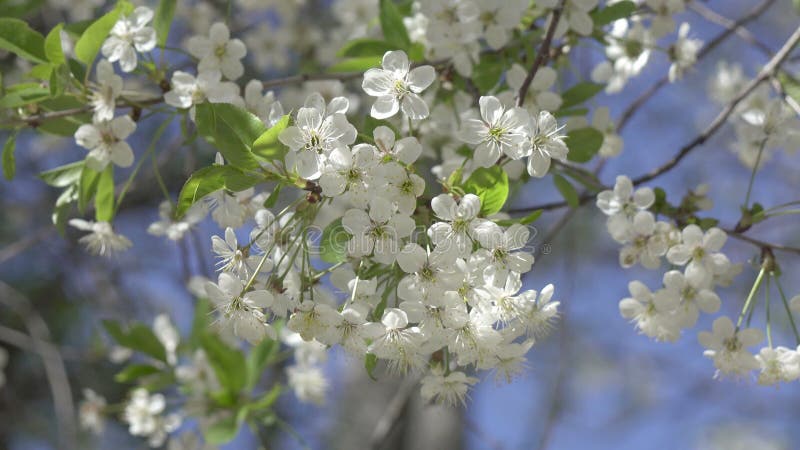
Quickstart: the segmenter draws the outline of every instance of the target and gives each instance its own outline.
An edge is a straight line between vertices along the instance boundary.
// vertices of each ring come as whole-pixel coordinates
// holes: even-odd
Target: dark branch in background
[[[387,405],[385,410],[374,427],[372,435],[370,439],[369,448],[373,450],[377,450],[381,449],[398,422],[407,406],[410,399],[419,381],[417,378],[407,378],[402,382],[394,396]]]
[[[687,4],[689,8],[708,21],[715,23],[725,28],[725,30],[733,30],[738,36],[757,49],[766,54],[771,55],[772,51],[771,48],[743,26],[735,21],[723,16],[711,9],[701,3],[695,2]]]
[[[70,386],[64,361],[57,347],[50,342],[50,333],[45,321],[31,306],[29,301],[9,285],[4,282],[0,281],[0,303],[21,317],[31,339],[30,343],[33,351],[41,356],[50,388],[52,393],[58,433],[57,438],[60,448],[67,450],[77,450],[77,429],[75,421],[75,409]]]
[[[566,0],[561,0],[552,13],[551,21],[544,38],[540,46],[536,56],[526,77],[523,82],[517,95],[517,106],[522,106],[533,79],[541,66],[544,65],[549,57],[550,46],[561,16]]]
[[[754,90],[759,84],[775,75],[777,70],[800,40],[800,27],[798,27],[772,59],[764,66],[757,76],[748,83],[739,93],[715,118],[704,131],[693,140],[684,146],[670,161],[648,173],[633,180],[634,185],[645,183],[672,169],[687,155],[695,148],[702,144],[717,131],[732,113],[737,105]]]
[[[732,24],[714,38],[698,52],[697,59],[698,61],[702,59],[730,36],[735,33],[738,28],[756,19],[764,13],[776,0],[764,0],[750,11]],[[658,91],[669,83],[668,75],[665,75],[660,79],[646,91],[634,100],[622,114],[617,125],[618,131],[624,129],[629,121],[642,105],[655,95]]]

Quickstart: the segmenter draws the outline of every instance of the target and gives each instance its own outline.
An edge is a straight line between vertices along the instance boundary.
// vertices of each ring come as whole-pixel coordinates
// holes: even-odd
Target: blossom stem
[[[800,331],[798,331],[794,317],[788,301],[780,283],[778,276],[775,276],[775,283],[779,291],[782,301],[790,322],[794,334],[796,339],[796,344],[800,347]]]
[[[137,163],[133,170],[124,184],[119,194],[115,203],[114,216],[118,211],[120,206],[130,186],[140,170],[143,163],[147,158],[150,155],[154,152],[156,145],[160,138],[174,118],[174,114],[171,114],[159,127],[153,135],[153,138],[145,152]]]
[[[761,140],[756,160],[750,176],[747,190],[744,205],[745,209],[749,209],[750,199],[755,179],[756,173],[758,171],[764,150],[766,146],[767,138],[766,136],[765,138]]]
[[[738,319],[736,329],[738,331],[740,327],[746,313],[750,310],[752,302],[762,282],[766,269],[764,266],[762,266],[756,279],[749,293]]]
[[[768,343],[769,347],[772,348],[771,321],[770,306],[770,285],[771,275],[767,277],[765,288],[765,297],[766,319],[766,331]]]

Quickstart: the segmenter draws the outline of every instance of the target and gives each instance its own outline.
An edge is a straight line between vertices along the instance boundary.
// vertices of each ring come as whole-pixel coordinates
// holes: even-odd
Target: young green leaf
[[[505,61],[500,54],[487,54],[482,56],[479,62],[473,67],[472,80],[481,93],[487,93],[498,84],[505,69]]]
[[[348,41],[337,53],[337,57],[381,57],[388,51],[395,50],[396,46],[386,41],[368,38],[359,38]]]
[[[205,439],[209,444],[218,445],[226,443],[232,440],[237,435],[239,428],[239,423],[236,416],[232,415],[216,421],[209,426],[204,431],[204,435]]]
[[[574,187],[567,179],[562,176],[557,174],[553,174],[553,181],[555,186],[561,194],[566,201],[570,207],[574,208],[579,206],[579,199],[577,191]]]
[[[254,169],[260,167],[251,149],[251,144],[259,135],[250,121],[246,119],[239,109],[232,105],[204,103],[196,106],[196,121],[198,133],[219,150],[229,164],[242,169]]]
[[[201,338],[202,346],[206,353],[210,363],[221,385],[230,393],[237,394],[245,387],[247,380],[247,370],[245,358],[241,351],[231,348],[216,336],[208,334]]]
[[[610,5],[604,8],[593,11],[590,15],[593,21],[595,27],[601,27],[617,20],[630,17],[635,12],[637,8],[636,4],[632,1],[627,0],[623,0]]]
[[[160,372],[159,369],[153,366],[144,364],[131,364],[115,375],[114,380],[119,383],[126,383],[135,381],[142,377]]]
[[[84,166],[84,161],[79,161],[60,166],[55,168],[41,173],[37,176],[47,184],[54,187],[65,187],[74,184],[80,179]]]
[[[106,330],[119,345],[145,354],[163,362],[167,362],[166,351],[163,345],[150,328],[140,323],[136,323],[130,326],[126,331],[118,322],[110,320],[103,320],[103,325]]]
[[[369,56],[365,57],[359,57],[346,59],[329,67],[327,71],[331,73],[356,72],[363,72],[369,69],[381,66],[382,58],[374,56]]]
[[[481,201],[481,215],[486,216],[494,214],[500,211],[506,202],[509,192],[509,184],[508,177],[502,167],[496,166],[486,168],[480,168],[474,171],[462,186],[465,192],[477,195]]]
[[[573,162],[584,163],[592,159],[597,153],[601,147],[604,139],[604,134],[592,127],[586,127],[573,130],[567,133],[565,142],[569,148],[568,159]]]
[[[386,41],[394,45],[396,49],[406,50],[411,46],[411,42],[404,24],[402,16],[397,6],[392,0],[380,0],[380,4],[379,17],[382,31]]]
[[[83,213],[96,192],[101,173],[98,172],[86,166],[84,166],[81,173],[78,186],[78,208],[81,213]]]
[[[200,169],[192,174],[186,182],[180,192],[175,213],[176,218],[181,218],[192,205],[207,195],[219,190],[224,189],[236,192],[247,189],[262,181],[261,177],[246,173],[232,166],[220,165],[214,165]]]
[[[374,375],[374,371],[376,367],[377,363],[377,356],[371,353],[367,353],[365,359],[365,366],[368,376],[373,380],[377,381]]]
[[[95,59],[109,33],[120,17],[130,12],[133,8],[131,4],[125,1],[120,1],[115,8],[95,21],[85,29],[81,36],[76,43],[74,48],[75,54],[78,60],[90,66]]]
[[[320,257],[324,262],[335,263],[345,261],[347,256],[347,242],[351,239],[351,235],[347,231],[342,224],[341,217],[327,225],[323,231],[320,241]]]
[[[171,24],[172,24],[173,18],[177,3],[177,0],[160,0],[160,1],[156,10],[154,20],[154,27],[157,37],[157,45],[163,48],[166,44]]]
[[[48,60],[55,65],[60,65],[65,63],[66,59],[63,52],[60,33],[63,28],[63,23],[60,23],[54,27],[47,35],[44,42],[44,51]]]
[[[115,204],[114,189],[113,166],[109,165],[101,174],[97,183],[97,190],[95,196],[95,212],[96,220],[109,222],[113,219]]]
[[[512,225],[516,223],[524,225],[529,224],[537,220],[542,214],[544,210],[535,210],[530,214],[521,218],[517,219],[498,220],[494,222],[501,226],[508,226]]]
[[[47,63],[47,59],[44,48],[44,37],[38,32],[29,27],[25,21],[13,18],[5,18],[0,18],[0,49],[4,49],[9,51],[26,60],[36,63]]]
[[[269,129],[265,131],[255,139],[252,145],[252,150],[255,155],[268,161],[278,160],[282,160],[288,149],[283,143],[279,141],[278,137],[281,132],[288,127],[290,120],[290,115],[286,114],[276,124]]]
[[[580,82],[573,86],[569,89],[562,93],[562,103],[559,110],[566,110],[582,103],[593,97],[604,89],[605,85],[589,82]]]
[[[16,133],[12,133],[4,145],[2,155],[2,166],[5,179],[10,181],[14,178],[16,170],[15,155],[14,155],[16,144]]]

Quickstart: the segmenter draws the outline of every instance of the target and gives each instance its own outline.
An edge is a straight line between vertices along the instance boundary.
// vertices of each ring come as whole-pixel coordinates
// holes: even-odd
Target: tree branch
[[[736,29],[754,20],[760,16],[773,4],[775,0],[764,0],[750,11],[750,12],[743,16],[715,37],[697,53],[697,61],[701,60],[736,31]],[[617,127],[618,131],[624,129],[631,118],[639,109],[663,87],[669,84],[669,80],[668,75],[665,75],[632,102],[621,115]]]
[[[545,64],[549,56],[549,49],[563,10],[566,0],[561,0],[553,11],[551,21],[535,58],[528,73],[521,86],[517,95],[517,106],[523,106],[527,93],[534,78],[540,67]]]

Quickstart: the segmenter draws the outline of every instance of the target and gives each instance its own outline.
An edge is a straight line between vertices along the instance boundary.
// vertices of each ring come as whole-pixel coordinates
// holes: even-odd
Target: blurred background
[[[390,408],[399,408],[398,420],[381,447],[389,449],[725,449],[800,449],[800,385],[763,388],[750,381],[714,380],[713,362],[703,357],[694,332],[685,333],[676,344],[657,343],[639,334],[618,313],[617,302],[628,294],[627,283],[636,278],[655,288],[663,272],[620,268],[617,262],[618,246],[605,231],[605,217],[591,204],[582,207],[554,236],[550,233],[565,211],[547,212],[535,225],[534,244],[543,250],[525,281],[524,289],[538,289],[553,282],[562,312],[558,328],[528,354],[529,368],[510,384],[498,384],[490,374],[474,388],[464,410],[425,405],[407,384],[382,373],[378,382],[368,379],[362,364],[335,348],[324,367],[331,384],[324,406],[301,404],[286,394],[279,403],[279,412],[301,437],[279,432],[270,442],[261,442],[245,430],[226,449],[282,448],[363,449]],[[8,329],[24,333],[31,315],[42,318],[65,363],[75,403],[86,386],[114,401],[125,396],[125,387],[112,382],[118,368],[107,360],[108,341],[98,325],[102,319],[137,320],[150,324],[157,313],[167,313],[185,334],[190,326],[195,302],[184,286],[191,275],[212,275],[210,236],[221,232],[209,218],[180,245],[146,233],[147,226],[158,219],[159,190],[146,173],[135,184],[114,226],[136,244],[131,250],[110,260],[88,255],[77,244],[78,233],[70,229],[62,239],[50,223],[50,211],[58,193],[36,178],[36,173],[84,157],[71,139],[23,133],[18,140],[16,180],[0,183],[0,294],[21,306],[15,310],[0,306],[0,345],[9,351],[5,384],[0,390],[0,450],[58,449],[54,431],[54,404],[42,358]],[[618,174],[637,176],[665,162],[712,120],[720,108],[707,97],[708,80],[720,60],[739,62],[749,78],[770,58],[734,34],[689,71],[682,82],[664,87],[644,105],[620,133],[625,141],[622,155],[607,162],[599,178],[609,186]],[[343,37],[326,35],[331,23],[351,21],[354,25],[377,8],[368,1],[350,2],[347,11],[329,1],[252,2],[233,1],[232,34],[263,50],[261,58],[248,57],[247,77],[263,79],[311,70],[309,59],[325,65]],[[675,201],[700,183],[708,183],[714,207],[708,214],[730,228],[736,223],[750,172],[730,149],[735,135],[728,125],[655,183]],[[800,159],[781,150],[765,163],[755,183],[753,199],[767,206],[797,200],[800,189]],[[779,0],[746,28],[774,53],[800,23],[791,0]],[[732,286],[721,290],[723,313],[736,317],[755,276],[758,250],[749,244],[729,239],[724,252],[745,268]],[[597,95],[591,105],[609,106],[615,119],[635,97],[667,73],[669,63],[663,54],[654,54],[645,70],[617,96]],[[207,148],[185,148],[163,153],[159,161],[168,186],[175,196],[189,173],[214,158]],[[206,30],[210,20],[225,15],[227,2],[180,2],[178,23],[169,40],[177,47],[185,36]],[[774,243],[800,245],[800,224],[793,215],[758,224],[747,234]],[[146,449],[146,442],[128,435],[125,425],[109,422],[102,437],[81,436],[82,448]],[[47,0],[30,16],[35,24],[51,26],[80,12],[79,5],[98,8],[104,2]],[[531,182],[523,186],[511,206],[532,205],[560,198],[548,179]],[[800,292],[800,256],[779,252],[783,286],[790,297]],[[724,29],[690,9],[675,19],[691,23],[691,35],[707,42]],[[757,3],[750,0],[703,1],[701,5],[735,21]],[[570,57],[584,80],[598,61],[599,45],[575,48]],[[130,141],[138,156],[159,120],[144,120]],[[277,92],[287,111],[301,103],[307,91],[294,87]],[[778,322],[774,330],[778,344],[791,346],[792,336],[785,323]],[[358,81],[352,85],[333,83],[305,87],[341,92],[358,89]],[[714,317],[702,317],[695,331],[709,329]],[[179,138],[179,130],[174,128],[161,142]],[[786,67],[797,74],[797,58]]]

